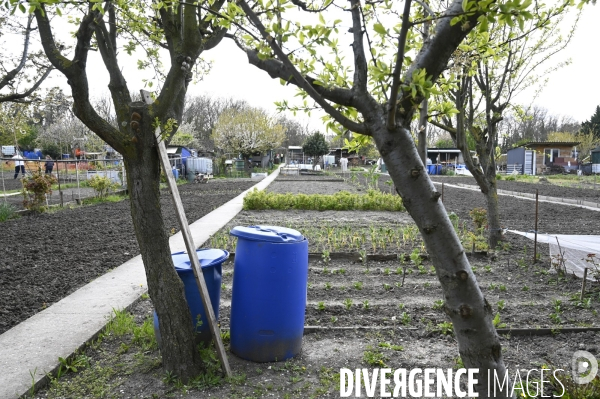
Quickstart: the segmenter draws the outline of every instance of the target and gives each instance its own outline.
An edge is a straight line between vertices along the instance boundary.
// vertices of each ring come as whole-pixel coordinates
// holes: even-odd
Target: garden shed
[[[185,167],[187,158],[192,156],[191,150],[184,146],[169,145],[167,148],[167,154],[169,158],[170,163],[172,167],[178,170],[181,175],[185,176]]]
[[[545,142],[527,142],[516,148],[522,147],[526,150],[531,150],[535,151],[535,158],[534,162],[535,174],[540,174],[547,171],[565,171],[576,170],[578,167],[578,153],[576,147],[580,142],[554,141],[547,141]],[[511,165],[510,158],[506,164]]]
[[[523,147],[517,147],[507,151],[506,170],[507,175],[515,173],[517,174],[536,175],[536,151],[527,149]]]
[[[451,164],[462,164],[464,163],[462,155],[460,149],[456,148],[427,148],[427,156],[431,161],[432,164],[444,164],[442,165]]]
[[[592,173],[600,173],[600,146],[591,151],[591,153]]]

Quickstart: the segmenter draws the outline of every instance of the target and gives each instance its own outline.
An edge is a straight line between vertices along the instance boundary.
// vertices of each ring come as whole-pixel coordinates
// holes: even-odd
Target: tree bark
[[[487,397],[488,371],[495,372],[499,378],[504,378],[506,372],[499,339],[492,321],[492,309],[480,290],[461,243],[439,198],[440,194],[435,188],[425,170],[408,130],[400,127],[391,132],[385,128],[385,120],[381,119],[377,126],[373,126],[373,136],[387,167],[407,210],[419,228],[442,287],[445,303],[444,308],[446,313],[452,320],[461,357],[468,368],[479,368],[477,390],[481,397]],[[506,393],[499,397],[511,397]]]
[[[172,372],[185,382],[199,375],[204,369],[194,338],[192,319],[186,302],[183,283],[175,271],[170,251],[169,239],[165,230],[160,201],[160,163],[154,140],[152,121],[144,105],[133,104],[132,110],[143,116],[135,142],[135,154],[124,158],[131,203],[131,213],[135,232],[143,262],[145,267],[149,293],[159,319],[159,326],[161,337],[161,352],[164,369]]]

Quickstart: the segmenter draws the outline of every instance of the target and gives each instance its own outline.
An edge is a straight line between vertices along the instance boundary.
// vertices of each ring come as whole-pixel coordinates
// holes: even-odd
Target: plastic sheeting
[[[588,254],[595,254],[595,259],[596,264],[600,263],[600,236],[596,235],[560,235],[542,234],[538,233],[536,242],[549,244],[550,255],[553,259],[557,259],[561,253],[564,258],[566,271],[570,274],[574,274],[582,279],[585,268],[592,269],[588,271],[587,280],[593,280],[600,279],[600,266],[595,266],[589,262]],[[509,232],[521,235],[533,240],[535,239],[535,232],[524,232],[512,230],[508,230]]]

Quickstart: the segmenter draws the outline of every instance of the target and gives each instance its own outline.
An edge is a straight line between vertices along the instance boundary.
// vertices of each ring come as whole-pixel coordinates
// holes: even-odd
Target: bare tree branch
[[[410,23],[409,21],[411,0],[405,0],[405,5],[403,15],[401,30],[398,41],[398,49],[395,66],[392,75],[392,82],[388,105],[388,109],[387,126],[390,130],[394,128],[396,123],[396,105],[398,97],[398,93],[400,88],[400,78],[404,56],[408,31],[410,27]]]
[[[238,3],[252,23],[260,32],[264,40],[269,44],[271,48],[290,74],[286,80],[290,81],[290,77],[294,77],[293,83],[305,91],[314,100],[337,122],[346,128],[352,131],[363,134],[367,134],[366,130],[364,125],[353,121],[344,116],[341,112],[331,105],[316,89],[313,84],[309,83],[295,67],[291,62],[288,57],[276,43],[274,39],[266,31],[265,27],[254,12],[244,0],[238,0]]]

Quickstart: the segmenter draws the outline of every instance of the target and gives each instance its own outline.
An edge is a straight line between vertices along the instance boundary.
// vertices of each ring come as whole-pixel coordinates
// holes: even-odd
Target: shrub
[[[477,230],[482,229],[487,225],[487,211],[483,208],[473,208],[469,213],[470,216]]]
[[[405,211],[401,198],[398,196],[373,190],[369,190],[366,195],[358,194],[353,194],[343,191],[331,195],[311,194],[313,195],[299,194],[279,194],[263,191],[259,191],[255,189],[246,195],[243,208],[246,210],[262,210],[271,209],[284,210],[288,209],[311,210],[369,210],[392,211]]]
[[[46,199],[46,195],[52,193],[51,185],[57,182],[56,178],[49,174],[43,174],[40,169],[39,171],[33,173],[31,177],[28,177],[23,180],[24,189],[23,194],[24,199],[23,204],[26,209],[42,212],[46,209],[45,205]]]
[[[88,186],[94,189],[97,198],[103,199],[107,196],[110,190],[113,190],[118,187],[118,184],[112,182],[110,178],[106,177],[99,176],[95,176],[87,180]]]

